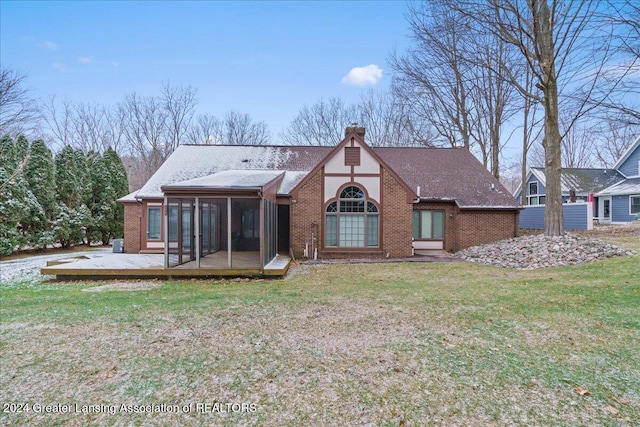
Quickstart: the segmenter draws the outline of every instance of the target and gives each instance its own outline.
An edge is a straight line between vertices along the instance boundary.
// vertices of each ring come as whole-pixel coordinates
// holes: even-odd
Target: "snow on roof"
[[[161,186],[172,184],[214,174],[221,171],[230,170],[264,170],[311,171],[320,161],[328,151],[330,147],[299,147],[265,146],[180,145],[173,153],[161,166],[140,190],[135,193],[134,198],[163,198]]]
[[[307,171],[286,171],[282,182],[278,190],[278,194],[290,194],[294,187],[304,179],[309,172]]]
[[[164,197],[161,187],[195,180],[196,185],[202,185],[206,182],[219,184],[240,181],[245,185],[252,179],[246,171],[285,173],[277,191],[277,195],[287,195],[316,167],[330,154],[335,147],[327,146],[242,146],[208,145],[180,145],[140,190],[126,197],[133,199],[160,199]],[[372,150],[412,189],[422,188],[418,196],[432,200],[455,200],[460,207],[481,206],[487,208],[518,208],[519,204],[499,182],[467,150],[457,149],[402,147],[379,147]],[[230,175],[217,175],[225,171],[243,174],[243,179]]]
[[[136,196],[137,191],[134,191],[118,199],[117,198],[117,202],[135,202],[136,200],[135,196]]]
[[[209,175],[162,186],[164,188],[178,187],[225,188],[258,188],[263,187],[284,174],[284,171],[258,170],[228,170]]]
[[[618,195],[633,195],[637,194],[640,195],[640,177],[633,177],[635,178],[630,178],[609,187],[598,193],[597,192],[597,196]]]

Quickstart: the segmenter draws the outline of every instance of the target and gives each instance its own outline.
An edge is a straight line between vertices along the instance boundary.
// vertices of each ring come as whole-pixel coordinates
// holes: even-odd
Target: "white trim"
[[[196,264],[197,268],[201,268],[200,261],[200,214],[199,201],[199,197],[195,197],[194,215],[195,229],[195,246]]]
[[[231,237],[232,233],[232,207],[231,205],[232,201],[232,197],[227,197],[227,251],[228,255],[227,260],[228,264],[228,268],[232,268],[232,241]]]
[[[149,243],[150,242],[159,242],[163,241],[162,226],[162,204],[160,203],[152,205],[151,206],[148,202],[147,206],[146,217],[146,236],[147,248]],[[151,209],[160,210],[160,220],[158,225],[159,229],[159,233],[158,238],[149,238],[150,233],[149,230],[150,220],[149,222],[150,217],[149,212]]]
[[[612,197],[610,196],[602,196],[604,197],[599,197],[598,204],[598,218],[600,218],[601,219],[603,223],[611,223],[612,221]],[[609,202],[609,216],[607,217],[604,216],[604,203],[607,199]]]
[[[163,220],[166,231],[164,235],[164,268],[167,269],[169,268],[169,254],[170,248],[169,248],[168,225],[169,222],[168,217],[168,199],[166,195],[164,198]]]
[[[638,198],[640,198],[640,194],[635,194],[633,195],[629,195],[629,214],[630,216],[634,216],[638,214],[640,212],[636,213],[632,213],[631,210],[632,202],[631,204],[631,199],[635,197]]]

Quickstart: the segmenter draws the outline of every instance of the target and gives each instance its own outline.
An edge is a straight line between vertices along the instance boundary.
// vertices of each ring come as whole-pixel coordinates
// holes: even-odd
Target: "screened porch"
[[[164,262],[165,268],[196,269],[225,269],[262,270],[277,256],[278,232],[277,205],[275,199],[275,191],[268,191],[275,183],[276,178],[281,178],[282,174],[270,171],[259,174],[244,172],[242,176],[232,175],[234,179],[231,186],[229,172],[223,172],[192,182],[186,181],[182,183],[164,186],[165,200],[165,241]]]

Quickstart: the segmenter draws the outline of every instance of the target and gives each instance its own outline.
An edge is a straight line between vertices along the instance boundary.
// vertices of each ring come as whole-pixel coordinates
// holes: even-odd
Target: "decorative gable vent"
[[[345,160],[345,165],[350,166],[360,166],[360,147],[346,147],[344,148]]]

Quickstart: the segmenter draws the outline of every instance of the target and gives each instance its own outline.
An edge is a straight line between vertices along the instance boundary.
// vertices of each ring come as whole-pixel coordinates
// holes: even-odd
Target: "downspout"
[[[164,268],[167,269],[169,268],[169,242],[168,221],[169,223],[168,216],[168,199],[166,195],[164,198],[163,214],[164,212],[164,225],[165,229],[164,238]]]

